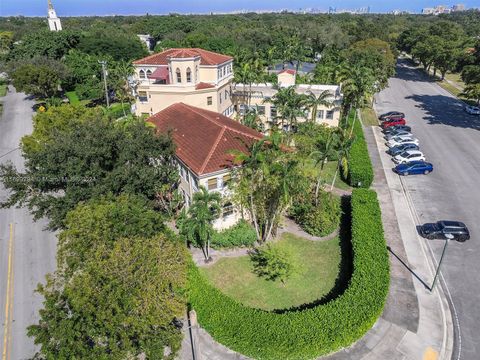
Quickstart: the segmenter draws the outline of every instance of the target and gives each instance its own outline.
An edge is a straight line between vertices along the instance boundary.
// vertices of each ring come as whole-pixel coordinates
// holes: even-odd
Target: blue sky
[[[170,1],[162,0],[52,0],[59,16],[95,15],[132,14],[166,14],[172,12],[191,13],[225,12],[237,10],[278,10],[287,8],[293,10],[310,7],[325,10],[330,6],[340,9],[370,6],[372,12],[386,12],[396,9],[418,12],[424,7],[429,7],[439,4],[452,5],[458,3],[462,3],[469,7],[480,7],[480,0],[451,1],[419,0],[414,1],[388,0],[344,0],[340,1],[304,0],[210,0],[174,0]],[[18,15],[31,16],[46,16],[47,0],[0,0],[0,16]]]

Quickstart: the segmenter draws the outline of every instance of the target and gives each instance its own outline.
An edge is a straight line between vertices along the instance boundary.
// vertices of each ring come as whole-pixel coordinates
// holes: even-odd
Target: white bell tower
[[[62,27],[60,19],[58,18],[51,2],[51,0],[48,0],[48,22],[50,30],[51,31],[58,31],[62,30]]]

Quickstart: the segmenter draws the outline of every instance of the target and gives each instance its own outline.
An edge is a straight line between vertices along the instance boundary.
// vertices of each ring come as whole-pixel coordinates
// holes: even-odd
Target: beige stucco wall
[[[223,177],[230,174],[230,170],[226,170],[215,173],[205,175],[199,178],[182,163],[178,161],[180,180],[179,190],[186,197],[186,206],[188,207],[191,203],[194,194],[201,185],[208,189],[208,183],[210,179],[215,179],[218,187],[208,191],[217,191],[222,195],[223,205],[230,202],[230,193],[227,187],[223,185]],[[230,227],[236,224],[241,218],[241,214],[239,210],[234,207],[234,213],[226,216],[222,213],[218,219],[214,223],[214,228],[217,230],[222,230]],[[181,170],[183,167],[184,171]]]
[[[193,59],[172,59],[169,66],[171,84],[154,84],[153,80],[140,79],[139,74],[140,69],[153,71],[158,67],[139,65],[136,66],[136,78],[138,85],[136,90],[137,94],[143,92],[147,92],[147,101],[140,101],[139,97],[136,98],[135,111],[136,115],[140,115],[145,114],[152,115],[175,103],[182,102],[186,104],[221,113],[227,116],[233,116],[233,109],[231,93],[231,85],[233,78],[233,72],[226,72],[221,78],[217,78],[219,69],[231,69],[232,65],[232,61],[227,62],[218,66],[199,66],[198,79],[195,74],[195,68],[199,62],[199,58]],[[210,83],[216,87],[214,88],[195,90],[195,85],[201,82]],[[186,82],[186,76],[187,68],[191,68],[192,80],[191,84]],[[182,82],[177,84],[176,71],[177,67],[182,75]],[[207,97],[212,97],[212,104],[208,105]],[[227,98],[225,98],[225,91],[227,91]]]
[[[337,127],[339,123],[340,117],[340,107],[328,108],[324,106],[319,106],[317,112],[324,110],[323,119],[316,118],[316,123],[321,124],[328,124],[326,125]],[[270,124],[268,122],[272,120],[271,115],[270,117],[272,104],[263,101],[264,99],[257,97],[252,97],[250,102],[251,106],[265,106],[265,115],[259,116],[262,121],[264,125],[264,129],[267,130],[270,128]],[[333,119],[325,119],[327,110],[334,110]],[[299,118],[297,119],[299,123],[305,122],[308,118],[309,122],[311,119],[309,116],[307,119],[303,118]],[[237,106],[243,103],[241,102],[235,103]],[[234,102],[237,100],[234,96]]]
[[[167,88],[161,85],[154,85],[150,86],[139,86],[137,91],[147,91],[147,102],[142,102],[137,98],[136,105],[136,115],[147,114],[152,115],[175,103],[182,102],[189,105],[217,112],[223,112],[224,108],[231,104],[231,97],[219,104],[219,94],[224,88],[218,89],[213,88],[211,89],[195,90],[194,87],[189,88],[177,89]],[[212,105],[208,105],[207,97],[212,97]]]
[[[278,74],[278,85],[282,87],[288,87],[294,85],[295,85],[295,81],[296,77],[294,74],[289,74],[288,72],[285,72]]]

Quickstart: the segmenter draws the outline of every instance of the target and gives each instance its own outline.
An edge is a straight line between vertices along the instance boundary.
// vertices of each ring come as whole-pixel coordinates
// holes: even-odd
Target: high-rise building
[[[61,20],[57,17],[56,12],[52,5],[51,0],[48,0],[48,22],[50,30],[51,31],[58,31],[62,30]]]
[[[453,5],[452,10],[452,11],[456,12],[457,11],[465,11],[465,9],[466,9],[464,4],[455,4],[457,5]]]

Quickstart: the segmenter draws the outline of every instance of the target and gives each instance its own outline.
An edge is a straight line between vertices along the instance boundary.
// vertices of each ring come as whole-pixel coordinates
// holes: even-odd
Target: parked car
[[[475,106],[467,105],[465,106],[465,111],[470,114],[473,115],[480,115],[480,108]]]
[[[412,134],[408,131],[402,130],[399,130],[395,131],[385,135],[384,137],[387,141],[395,137],[400,136],[408,135],[412,136]]]
[[[393,159],[393,161],[397,164],[404,164],[413,161],[425,161],[425,157],[421,151],[417,150],[407,150],[400,154],[396,155]]]
[[[406,163],[401,163],[396,166],[394,170],[397,174],[405,176],[410,175],[424,174],[426,175],[433,171],[433,164],[429,163],[422,160],[411,161]]]
[[[398,118],[396,119],[404,118],[405,116],[405,114],[401,112],[395,111],[390,111],[379,116],[379,120],[381,121],[385,121],[387,119],[393,119]]]
[[[394,119],[390,120],[390,119],[383,122],[381,126],[382,126],[383,129],[393,126],[402,125],[406,125],[406,120],[402,118],[400,119]]]
[[[420,226],[420,234],[424,237],[428,239],[436,239],[447,238],[451,236],[455,240],[459,242],[463,242],[470,239],[470,234],[468,229],[464,223],[457,221],[442,220],[435,223],[428,223]]]
[[[402,144],[389,149],[387,152],[389,154],[393,156],[395,156],[405,151],[410,150],[419,150],[419,146],[414,143],[407,143],[409,142]]]
[[[399,136],[391,139],[387,142],[386,141],[386,145],[390,148],[406,143],[413,143],[417,145],[419,144],[419,140],[410,136]]]
[[[393,126],[385,128],[383,131],[386,134],[390,133],[394,131],[403,130],[410,132],[412,130],[410,126],[404,125],[395,125],[397,126]]]

